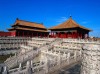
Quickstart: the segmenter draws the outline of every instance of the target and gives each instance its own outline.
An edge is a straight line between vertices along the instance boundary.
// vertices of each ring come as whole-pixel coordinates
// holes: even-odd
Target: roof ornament
[[[16,18],[16,20],[19,20],[19,18]]]
[[[72,19],[72,16],[70,14],[70,19]]]
[[[41,24],[43,25],[43,21]]]

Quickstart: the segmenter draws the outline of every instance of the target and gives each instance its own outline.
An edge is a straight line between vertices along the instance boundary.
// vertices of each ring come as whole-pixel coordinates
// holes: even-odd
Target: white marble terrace
[[[3,74],[7,74],[8,71],[9,73],[10,74],[58,74],[59,70],[60,70],[66,67],[66,68],[70,68],[71,65],[73,65],[73,66],[77,64],[77,63],[88,60],[87,58],[83,59],[85,55],[86,58],[88,56],[83,54],[83,53],[83,49],[87,49],[84,53],[87,53],[87,55],[89,51],[88,50],[89,47],[86,46],[90,44],[90,46],[93,45],[97,45],[99,46],[98,49],[100,49],[100,45],[100,41],[87,40],[81,39],[68,39],[52,38],[32,38],[26,41],[28,42],[25,44],[20,45],[20,48],[18,52],[17,51],[17,55],[15,52],[15,56],[9,58],[5,61],[5,65],[6,65],[4,69]],[[82,70],[81,74],[88,74],[88,72],[87,73],[83,73],[87,68],[85,67],[86,65],[89,66],[89,64],[84,65],[84,62],[83,62],[82,69]],[[87,71],[88,71],[90,70],[86,70]],[[95,74],[97,74],[96,72]]]

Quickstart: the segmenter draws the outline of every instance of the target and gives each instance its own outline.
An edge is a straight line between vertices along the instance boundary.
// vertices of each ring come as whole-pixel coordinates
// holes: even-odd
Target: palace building
[[[52,37],[65,38],[85,38],[89,37],[89,33],[91,30],[80,25],[75,22],[72,18],[71,16],[68,20],[63,23],[58,25],[48,29],[52,31],[51,32],[50,36]]]
[[[48,33],[46,28],[45,28],[43,24],[32,22],[21,20],[20,20],[17,18],[15,22],[12,26],[12,28],[8,29],[10,32],[13,32],[14,36],[29,37],[47,37]]]
[[[10,36],[14,36],[14,37],[18,36],[23,37],[44,37],[59,38],[85,38],[89,37],[89,33],[91,30],[80,25],[75,22],[72,18],[71,16],[68,20],[63,23],[56,26],[52,27],[48,29],[42,24],[40,23],[31,22],[23,20],[19,20],[18,17],[15,22],[11,27],[11,28],[7,30],[10,32],[8,32]]]

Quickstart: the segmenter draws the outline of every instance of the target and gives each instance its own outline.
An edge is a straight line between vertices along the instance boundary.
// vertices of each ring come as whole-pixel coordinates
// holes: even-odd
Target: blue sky
[[[51,27],[59,24],[62,23],[68,19],[70,15],[72,16],[73,20],[74,20],[79,24],[88,28],[92,29],[94,31],[89,34],[92,36],[99,36],[100,38],[100,1],[98,0],[0,0],[0,30],[8,31],[6,29],[11,27],[11,25],[15,22],[16,18],[18,18],[22,20],[25,20],[33,22],[42,23],[46,26],[45,27],[49,28]]]

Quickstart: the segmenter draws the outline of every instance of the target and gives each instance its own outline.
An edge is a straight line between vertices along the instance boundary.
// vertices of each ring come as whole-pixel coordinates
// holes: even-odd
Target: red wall
[[[16,36],[16,32],[10,32],[10,35],[15,37]]]
[[[0,32],[0,36],[16,36],[16,32]]]

